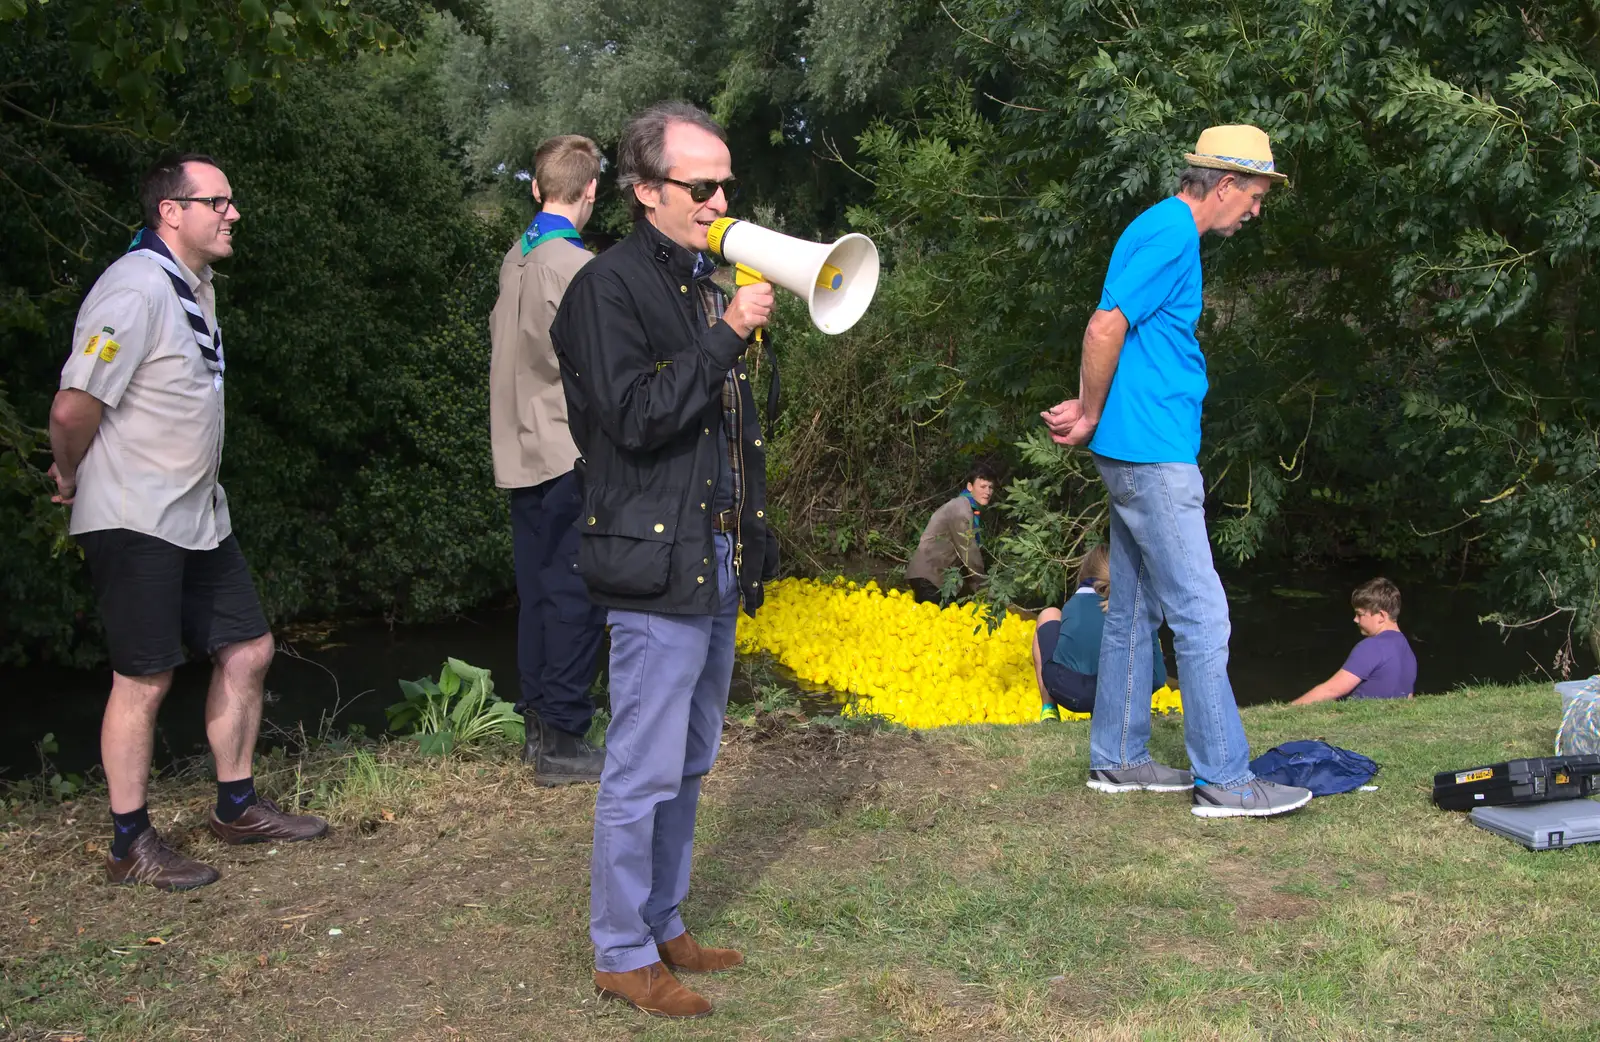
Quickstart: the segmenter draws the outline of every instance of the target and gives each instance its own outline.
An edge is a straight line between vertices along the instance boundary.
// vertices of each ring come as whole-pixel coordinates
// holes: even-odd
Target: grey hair
[[[726,132],[711,116],[696,106],[681,101],[668,101],[658,103],[637,114],[626,123],[618,147],[618,171],[617,184],[628,201],[633,218],[637,220],[645,216],[645,208],[632,189],[637,185],[660,185],[668,175],[670,167],[665,146],[666,130],[672,124],[685,124],[698,127],[727,142]]]
[[[1238,171],[1189,166],[1179,174],[1178,189],[1180,194],[1193,194],[1198,191],[1198,198],[1204,199],[1226,177],[1232,177],[1241,184],[1260,176]]]

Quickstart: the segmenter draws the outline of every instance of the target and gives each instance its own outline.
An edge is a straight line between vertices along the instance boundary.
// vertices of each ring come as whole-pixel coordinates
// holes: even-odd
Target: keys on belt
[[[714,515],[712,520],[714,532],[723,533],[730,533],[736,530],[738,519],[737,513],[734,509],[730,508]]]

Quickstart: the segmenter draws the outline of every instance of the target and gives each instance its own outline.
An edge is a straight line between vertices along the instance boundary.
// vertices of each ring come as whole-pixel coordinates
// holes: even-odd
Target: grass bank
[[[1086,791],[1086,724],[867,733],[731,724],[721,763],[706,785],[695,885],[685,916],[703,937],[747,951],[745,969],[695,981],[720,1007],[708,1021],[666,1024],[594,998],[588,982],[587,879],[592,789],[538,790],[512,754],[424,762],[400,743],[276,761],[266,785],[302,795],[337,823],[329,841],[276,848],[221,848],[201,828],[210,792],[203,780],[160,782],[152,800],[160,827],[225,870],[221,883],[183,896],[101,885],[104,799],[10,806],[0,836],[1,1037],[129,1042],[159,1039],[319,1040],[908,1039],[1235,1040],[1593,1040],[1600,848],[1533,854],[1432,809],[1426,796],[1434,770],[1548,751],[1559,708],[1548,688],[1476,688],[1405,704],[1246,709],[1254,746],[1319,735],[1385,763],[1378,791],[1320,800],[1286,820],[1199,821],[1182,797]],[[1180,725],[1157,722],[1157,755],[1183,763]]]

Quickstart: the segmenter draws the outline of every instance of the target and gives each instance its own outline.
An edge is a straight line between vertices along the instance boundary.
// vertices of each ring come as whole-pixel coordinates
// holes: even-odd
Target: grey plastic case
[[[1474,825],[1516,841],[1533,850],[1559,849],[1578,844],[1600,841],[1600,803],[1590,799],[1575,799],[1540,804],[1517,806],[1479,807],[1471,809],[1470,819]]]

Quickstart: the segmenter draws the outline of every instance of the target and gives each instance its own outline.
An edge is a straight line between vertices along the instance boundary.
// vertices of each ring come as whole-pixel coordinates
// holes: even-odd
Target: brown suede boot
[[[677,1019],[702,1018],[712,1012],[712,1005],[707,999],[683,986],[660,961],[632,971],[620,973],[594,971],[594,984],[602,995],[623,1001],[652,1016]]]
[[[738,950],[702,947],[688,931],[658,946],[658,950],[664,963],[674,970],[693,972],[715,972],[735,967],[743,963],[744,959]]]

